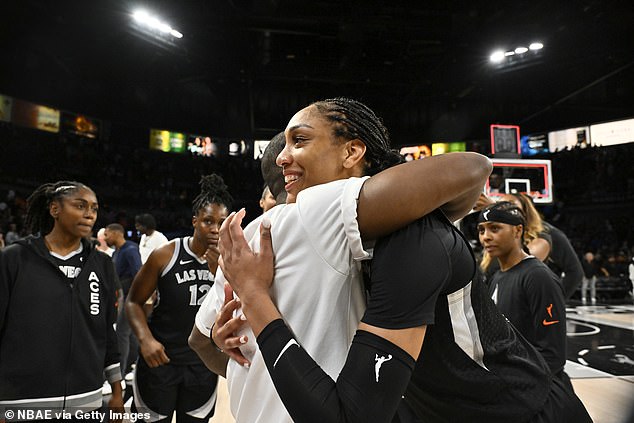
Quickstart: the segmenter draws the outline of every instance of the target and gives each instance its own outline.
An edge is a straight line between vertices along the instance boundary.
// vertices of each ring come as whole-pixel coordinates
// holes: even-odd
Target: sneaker
[[[103,386],[102,389],[102,395],[107,396],[105,395],[109,395],[112,393],[112,389],[110,383],[107,381],[105,381]]]
[[[133,380],[134,378],[134,370],[126,374],[124,380],[127,382],[129,382]]]
[[[107,381],[105,381],[103,386],[102,389],[102,395],[104,396],[113,394],[112,393],[112,388],[109,382]],[[125,391],[126,388],[126,384],[124,380],[121,381],[122,390]]]

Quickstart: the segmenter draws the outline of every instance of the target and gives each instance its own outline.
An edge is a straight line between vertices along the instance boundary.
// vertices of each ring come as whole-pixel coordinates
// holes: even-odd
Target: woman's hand
[[[255,253],[248,244],[240,225],[245,215],[246,210],[242,209],[235,214],[231,214],[223,223],[220,230],[220,238],[219,247],[221,255],[219,263],[225,277],[235,292],[243,301],[247,301],[251,295],[260,295],[267,293],[273,281],[274,271],[274,260],[270,230],[271,223],[267,218],[263,219],[260,226],[261,244],[259,253]]]
[[[140,352],[143,358],[147,364],[150,368],[155,368],[165,364],[169,363],[170,360],[166,353],[163,345],[153,337],[152,337],[144,341],[139,341],[139,346]]]
[[[217,315],[211,331],[211,339],[218,349],[243,366],[249,367],[250,363],[244,356],[240,350],[239,347],[248,341],[248,336],[235,336],[246,322],[246,317],[242,314],[236,317],[233,317],[234,312],[241,307],[240,299],[233,297],[233,291],[227,282],[224,287],[225,299],[223,306]]]

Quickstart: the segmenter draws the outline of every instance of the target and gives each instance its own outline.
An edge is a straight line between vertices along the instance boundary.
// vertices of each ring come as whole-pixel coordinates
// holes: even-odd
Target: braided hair
[[[388,132],[381,120],[369,107],[359,101],[347,98],[339,97],[338,98],[322,100],[312,103],[323,116],[333,124],[333,132],[336,137],[348,140],[360,139],[366,146],[365,160],[366,164],[365,174],[371,176],[397,164],[404,162],[404,158],[395,150],[390,149],[390,141]]]
[[[228,191],[227,186],[221,176],[214,174],[201,176],[201,179],[199,183],[201,187],[201,192],[193,201],[192,211],[194,216],[196,216],[200,210],[211,204],[221,204],[231,211],[233,199]]]
[[[39,233],[43,236],[51,232],[54,226],[55,221],[50,214],[49,207],[55,201],[61,202],[62,198],[74,193],[80,189],[84,188],[92,191],[92,189],[82,183],[74,181],[60,181],[53,183],[46,183],[38,187],[27,199],[27,212],[25,224],[31,233]]]

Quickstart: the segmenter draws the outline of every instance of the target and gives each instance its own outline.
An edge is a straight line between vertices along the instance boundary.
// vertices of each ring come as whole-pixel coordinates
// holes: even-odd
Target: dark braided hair
[[[38,187],[27,199],[27,213],[25,221],[26,226],[32,234],[39,232],[42,236],[46,235],[52,231],[55,222],[49,211],[50,204],[55,201],[61,201],[62,198],[74,193],[81,188],[85,188],[91,191],[93,190],[82,183],[74,181],[59,181],[54,183],[46,183]]]
[[[395,150],[390,149],[390,141],[388,132],[381,120],[369,107],[359,101],[347,98],[339,97],[338,98],[322,100],[312,103],[325,118],[333,124],[333,132],[336,137],[348,140],[360,139],[366,146],[365,160],[366,164],[366,174],[371,176],[385,169],[404,162],[404,158]]]
[[[221,177],[216,174],[202,176],[200,181],[201,191],[199,195],[194,199],[192,211],[195,217],[201,209],[211,204],[221,204],[231,211],[233,199],[227,189],[228,188]]]

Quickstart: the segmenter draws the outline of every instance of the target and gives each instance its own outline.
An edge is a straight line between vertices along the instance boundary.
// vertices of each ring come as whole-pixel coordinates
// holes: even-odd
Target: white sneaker
[[[113,394],[112,393],[112,388],[109,382],[107,381],[105,381],[103,386],[102,389],[102,395],[104,396]],[[122,390],[125,391],[126,388],[126,384],[124,380],[121,381]]]
[[[110,383],[107,381],[105,381],[103,386],[102,389],[102,395],[107,396],[105,395],[109,395],[112,393],[112,389]]]
[[[128,372],[125,376],[124,380],[127,382],[129,382],[133,380],[134,378],[134,371]]]

